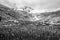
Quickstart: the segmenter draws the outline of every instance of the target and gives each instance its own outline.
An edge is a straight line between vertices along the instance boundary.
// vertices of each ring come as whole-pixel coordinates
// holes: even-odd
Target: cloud
[[[14,7],[21,8],[19,7],[30,6],[34,9],[37,10],[42,10],[51,9],[55,9],[60,8],[60,0],[0,0],[1,1],[5,1],[5,4],[10,5]],[[15,2],[16,4],[17,5],[14,4]]]

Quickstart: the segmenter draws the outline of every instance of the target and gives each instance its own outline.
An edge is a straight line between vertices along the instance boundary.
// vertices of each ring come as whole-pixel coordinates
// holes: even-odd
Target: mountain
[[[3,5],[0,5],[0,18],[1,18],[1,21],[0,21],[0,40],[59,40],[60,39],[60,24],[58,24],[58,22],[56,22],[56,20],[60,21],[59,19],[60,19],[60,18],[57,17],[60,17],[60,11],[55,11],[55,12],[44,12],[44,13],[41,13],[37,15],[33,15],[36,16],[39,20],[36,20],[36,21],[33,20],[31,22],[30,17],[32,19],[32,15],[25,11],[21,11],[21,10],[14,10],[14,9],[11,9]],[[53,24],[51,22],[55,21],[56,23],[55,24]],[[39,17],[41,17],[39,18]],[[34,18],[34,17],[33,17]],[[41,19],[40,18],[41,18]]]

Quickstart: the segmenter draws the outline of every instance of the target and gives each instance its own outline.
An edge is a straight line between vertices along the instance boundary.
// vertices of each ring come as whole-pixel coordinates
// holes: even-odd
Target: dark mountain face
[[[0,17],[0,22],[2,18],[3,17]]]

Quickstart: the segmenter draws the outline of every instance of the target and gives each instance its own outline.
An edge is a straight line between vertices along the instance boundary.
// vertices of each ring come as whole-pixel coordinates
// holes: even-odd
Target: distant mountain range
[[[32,21],[44,21],[49,20],[54,17],[60,17],[60,10],[55,11],[51,12],[38,13],[37,15],[37,13],[35,14],[27,12],[28,10],[33,9],[29,7],[21,8],[24,10],[16,10],[18,9],[14,10],[14,8],[9,8],[1,4],[0,5],[0,11],[5,12],[1,14],[0,12],[0,14],[4,16],[4,13],[6,17],[8,15],[14,19],[22,20],[26,20],[29,21],[27,20]],[[26,10],[27,10],[27,11],[26,12]]]

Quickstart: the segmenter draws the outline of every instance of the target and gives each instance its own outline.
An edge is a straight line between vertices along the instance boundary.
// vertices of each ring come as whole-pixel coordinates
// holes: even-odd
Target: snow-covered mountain
[[[60,10],[60,3],[59,5],[60,1],[60,0],[56,1],[58,0],[44,0],[46,1],[42,0],[43,1],[39,0],[30,0],[32,1],[28,0],[0,0],[0,3],[4,5],[8,6],[15,9],[22,10],[19,8],[26,8],[24,6],[27,6],[28,8],[28,6],[34,9],[35,10],[33,10],[29,13],[40,13],[53,11],[58,10],[56,9]],[[28,9],[30,10],[29,7]],[[24,10],[27,11],[26,9]]]

